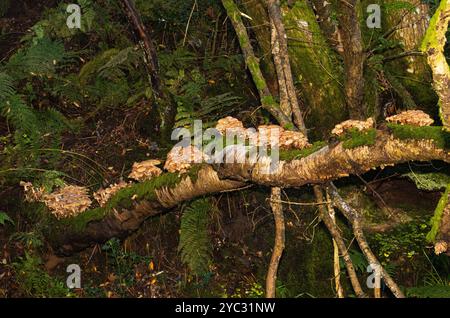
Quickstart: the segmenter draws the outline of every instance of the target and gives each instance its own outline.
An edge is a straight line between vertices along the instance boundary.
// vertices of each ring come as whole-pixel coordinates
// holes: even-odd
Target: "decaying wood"
[[[337,52],[340,54],[343,52],[343,47],[340,34],[336,24],[332,18],[332,7],[331,3],[325,0],[311,0],[317,15],[317,20],[322,31],[326,37],[328,42],[333,48]]]
[[[257,163],[253,165],[231,164],[222,165],[219,171],[222,177],[272,186],[289,187],[297,187],[307,184],[316,184],[325,182],[354,174],[362,174],[376,167],[392,165],[407,161],[414,160],[421,161],[440,160],[450,162],[450,153],[436,146],[432,140],[400,140],[395,138],[387,132],[377,130],[377,137],[373,146],[363,146],[352,149],[345,149],[341,142],[333,147],[326,146],[307,157],[290,161],[280,161],[278,167],[268,174],[270,162]]]
[[[199,196],[228,190],[237,189],[243,186],[242,183],[230,180],[220,180],[216,171],[211,167],[207,166],[198,172],[198,176],[196,182],[187,176],[180,181],[177,186],[172,188],[162,187],[156,190],[156,195],[157,199],[152,201],[142,200],[137,200],[132,209],[124,209],[116,210],[101,220],[89,222],[83,231],[70,230],[66,229],[62,232],[51,233],[53,239],[51,243],[53,244],[56,252],[63,255],[69,255],[86,248],[96,243],[101,243],[106,241],[113,237],[124,238],[137,229],[147,218],[164,213],[168,211],[179,203],[190,200]]]
[[[336,187],[331,183],[328,184],[328,189],[335,205],[343,214],[347,218],[351,224],[355,238],[361,250],[371,265],[379,269],[383,280],[394,295],[398,298],[403,298],[405,297],[403,293],[395,282],[380,263],[370,248],[368,244],[362,229],[361,221],[361,216],[359,212],[351,207],[349,204],[347,204],[339,194]]]
[[[266,280],[266,298],[275,298],[276,294],[276,282],[278,269],[280,260],[284,250],[285,244],[285,227],[284,216],[281,202],[281,189],[278,187],[274,187],[271,189],[270,204],[275,222],[275,242],[270,262],[267,273]]]
[[[156,200],[149,201],[136,199],[133,208],[119,210],[109,214],[102,219],[89,222],[83,231],[70,231],[66,229],[59,232],[55,229],[52,234],[52,241],[58,251],[63,254],[69,254],[99,242],[103,242],[113,237],[123,237],[128,235],[139,227],[146,218],[163,213],[183,202],[199,196],[217,193],[221,191],[237,189],[243,186],[248,182],[267,186],[298,187],[308,184],[319,184],[353,174],[360,174],[377,167],[405,162],[413,160],[420,161],[441,160],[450,163],[450,154],[446,151],[437,147],[432,141],[422,140],[399,140],[384,132],[379,131],[377,139],[373,146],[364,146],[352,149],[344,149],[341,142],[331,149],[327,146],[304,158],[288,161],[280,161],[278,168],[271,174],[264,174],[263,168],[267,170],[268,163],[246,164],[219,164],[212,166],[207,165],[198,171],[197,178],[193,180],[187,175],[177,184],[171,187],[161,187],[156,190]]]
[[[357,297],[361,298],[366,296],[362,289],[360,284],[346,245],[345,244],[342,237],[340,232],[335,223],[329,214],[323,202],[323,196],[322,187],[316,185],[313,187],[317,203],[319,203],[318,207],[321,220],[322,220],[330,233],[340,252],[342,256],[347,269],[349,275],[350,281]]]

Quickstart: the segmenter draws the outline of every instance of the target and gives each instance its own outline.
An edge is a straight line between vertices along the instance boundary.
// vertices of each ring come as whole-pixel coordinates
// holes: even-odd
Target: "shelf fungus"
[[[114,194],[118,192],[119,190],[129,186],[130,184],[123,181],[118,182],[120,183],[115,183],[104,189],[102,188],[97,191],[93,194],[94,198],[99,204],[103,208],[106,204]]]
[[[128,177],[137,181],[143,181],[151,179],[156,176],[158,176],[162,173],[161,169],[156,166],[162,163],[161,162],[161,161],[153,159],[149,160],[148,160],[140,162],[136,162],[133,164],[132,171],[129,175]]]
[[[54,192],[49,194],[45,194],[41,200],[49,208],[51,213],[58,219],[76,216],[83,212],[89,208],[92,202],[88,195],[88,189],[84,187],[68,185],[69,186],[65,186]]]
[[[293,149],[302,149],[310,147],[311,145],[308,141],[304,134],[300,132],[286,130],[281,133],[280,137],[279,144],[280,149],[286,149],[284,150]]]
[[[374,122],[372,118],[368,118],[366,121],[356,120],[347,120],[343,122],[336,125],[332,131],[333,136],[334,135],[341,136],[345,134],[352,129],[355,129],[359,131],[365,131],[370,129],[374,127]]]
[[[429,126],[433,124],[434,120],[430,118],[430,116],[424,112],[420,110],[409,110],[400,113],[396,115],[392,116],[386,118],[386,121],[402,125],[423,126]]]
[[[20,186],[24,187],[25,201],[28,202],[36,202],[41,201],[45,193],[45,189],[43,187],[35,188],[31,182],[28,182],[20,181]]]
[[[210,158],[194,145],[190,145],[186,147],[177,146],[173,147],[169,153],[168,153],[164,168],[166,170],[173,173],[174,172],[184,173],[188,171],[193,163],[201,163],[206,161]]]
[[[281,126],[275,125],[262,125],[258,126],[258,132],[257,145],[260,146],[266,146],[274,144],[278,142],[281,135],[284,130]]]
[[[240,135],[244,137],[246,134],[246,130],[243,125],[243,123],[239,120],[231,116],[226,117],[218,120],[218,121],[215,128],[223,135],[227,134],[233,134]]]
[[[438,255],[442,253],[445,253],[448,249],[448,243],[442,240],[437,242],[436,242],[434,246],[434,251],[436,255]]]

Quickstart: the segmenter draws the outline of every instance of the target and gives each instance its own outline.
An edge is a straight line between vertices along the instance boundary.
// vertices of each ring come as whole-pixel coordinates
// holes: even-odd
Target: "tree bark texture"
[[[433,85],[436,92],[439,97],[440,115],[444,128],[448,131],[450,131],[450,68],[446,60],[444,53],[444,48],[446,41],[446,34],[450,21],[450,0],[441,0],[440,4],[431,20],[422,45],[422,49],[427,55],[428,64],[430,65],[433,75]]]
[[[276,286],[277,274],[279,265],[285,246],[285,229],[284,216],[281,202],[281,188],[277,187],[273,187],[271,190],[270,203],[275,222],[275,241],[273,250],[267,273],[266,284],[266,298],[276,298]]]
[[[358,0],[337,0],[339,28],[342,39],[343,48],[344,76],[345,93],[347,106],[351,119],[365,119],[367,115],[363,104],[364,90],[364,68],[365,54],[363,50],[363,45],[361,31],[357,12]]]

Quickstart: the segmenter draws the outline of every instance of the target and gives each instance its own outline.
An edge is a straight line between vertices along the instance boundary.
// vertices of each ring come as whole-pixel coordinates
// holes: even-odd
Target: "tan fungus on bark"
[[[387,118],[385,119],[389,122],[400,124],[402,125],[425,126],[430,126],[434,121],[429,115],[420,110],[408,110],[410,111],[405,111],[393,116]]]
[[[147,160],[142,162],[136,162],[133,164],[132,171],[129,175],[128,177],[135,180],[140,181],[142,181],[150,179],[156,176],[159,176],[162,172],[161,168],[155,167],[160,164],[161,164],[161,161],[152,159],[151,160]]]
[[[118,182],[120,183],[115,183],[109,186],[108,188],[104,189],[102,188],[93,194],[94,199],[98,202],[101,207],[104,207],[111,197],[121,189],[122,189],[129,186],[130,184],[123,181]]]
[[[347,120],[343,122],[336,125],[332,131],[332,134],[339,136],[343,135],[351,129],[356,129],[360,131],[364,131],[374,127],[374,122],[372,118],[368,118],[366,121],[356,120]]]

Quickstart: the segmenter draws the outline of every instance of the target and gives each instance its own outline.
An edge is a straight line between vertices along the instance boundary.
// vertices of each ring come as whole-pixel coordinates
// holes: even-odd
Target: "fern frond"
[[[3,100],[15,94],[15,89],[13,84],[13,80],[10,76],[3,72],[0,72],[0,100]]]
[[[139,64],[140,60],[140,55],[135,51],[133,47],[128,47],[122,50],[121,50],[115,55],[110,58],[111,59],[99,69],[99,76],[112,80],[118,79],[124,76],[127,70],[131,71]]]
[[[0,105],[1,112],[15,128],[27,132],[36,132],[37,130],[36,124],[38,120],[34,111],[23,102],[22,98],[18,95],[12,95],[7,99],[3,102]]]
[[[34,110],[26,105],[23,101],[21,96],[14,94],[4,101],[0,101],[0,107],[1,113],[15,129],[14,138],[15,142],[21,149],[28,148],[38,148],[40,144],[39,139],[40,134],[38,124],[38,119]]]
[[[28,77],[30,75],[50,76],[55,74],[57,65],[65,60],[69,56],[65,51],[63,44],[59,42],[53,41],[47,38],[43,38],[36,43],[27,48],[21,50],[11,57],[5,67],[8,73],[13,79],[18,80]]]
[[[194,274],[199,275],[206,273],[211,260],[211,255],[212,251],[210,239],[208,233],[209,219],[209,213],[211,209],[210,199],[204,198],[193,201],[186,209],[181,219],[180,238],[178,249],[181,254],[181,260],[188,265],[189,268]]]
[[[232,93],[225,93],[205,99],[201,102],[201,110],[196,114],[199,116],[203,116],[208,115],[212,113],[216,113],[220,115],[219,116],[223,114],[223,112],[233,107],[239,102],[241,98],[237,96],[232,95]]]

